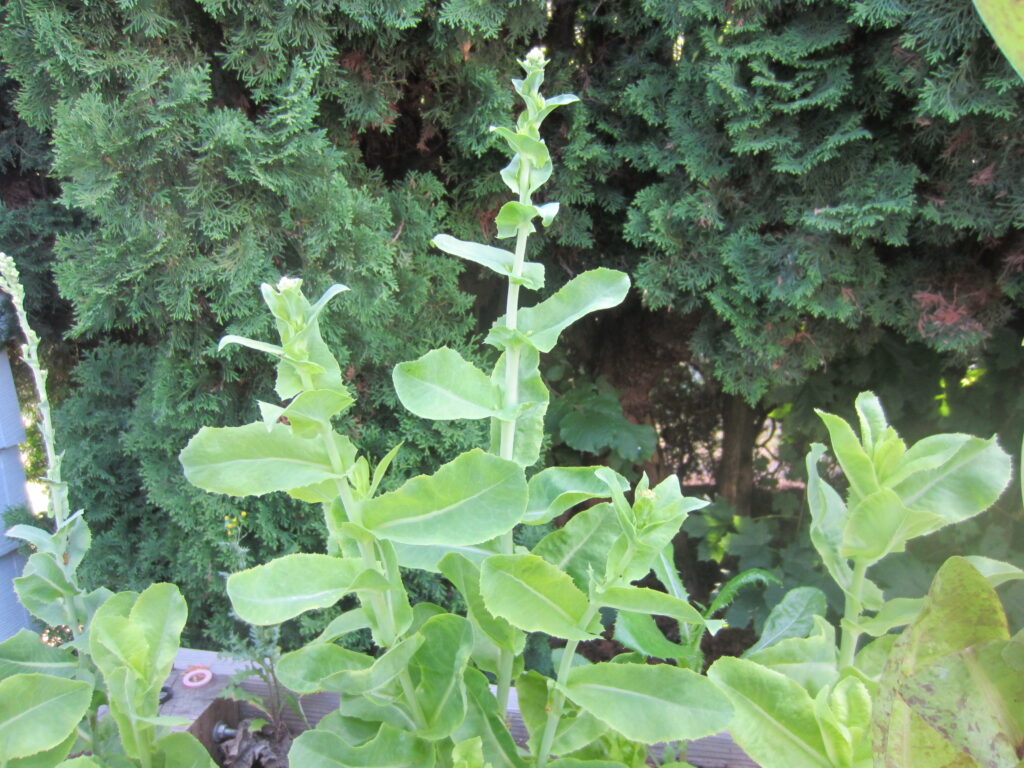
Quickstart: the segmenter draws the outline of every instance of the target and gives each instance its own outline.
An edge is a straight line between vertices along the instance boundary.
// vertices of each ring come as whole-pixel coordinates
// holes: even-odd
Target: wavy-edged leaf
[[[801,685],[785,676],[746,659],[723,657],[716,661],[708,671],[708,678],[726,694],[735,711],[729,730],[737,744],[763,768],[834,768],[821,734],[812,699]]]
[[[840,553],[847,516],[846,507],[836,490],[819,476],[817,464],[826,451],[824,445],[813,442],[806,458],[807,478],[807,500],[811,517],[810,536],[812,542],[833,580],[848,594],[852,591],[852,569],[847,560]],[[883,603],[882,591],[870,579],[865,579],[861,600],[867,610],[877,610]]]
[[[258,496],[271,492],[302,488],[340,477],[333,469],[322,441],[296,437],[284,424],[274,424],[269,431],[263,423],[254,423],[245,426],[218,428],[203,427],[189,442],[179,457],[187,479],[194,485],[207,491],[235,496]]]
[[[625,298],[631,282],[625,273],[600,267],[581,274],[571,280],[551,297],[532,307],[520,310],[518,318],[518,328],[530,341],[535,348],[542,352],[549,352],[554,347],[561,332],[572,323],[592,312],[617,306]],[[504,318],[500,318],[496,324],[504,325]]]
[[[525,635],[503,619],[495,617],[488,611],[480,590],[480,568],[461,554],[449,553],[440,564],[441,573],[460,591],[466,603],[467,616],[497,647],[515,654],[521,653],[525,644]]]
[[[941,516],[947,525],[960,522],[976,515],[988,508],[999,498],[1009,481],[1011,470],[1011,459],[993,438],[987,440],[964,435],[964,440],[958,450],[941,465],[932,469],[916,472],[892,487],[908,508]]]
[[[903,766],[909,759],[916,768],[937,768],[949,765],[968,766],[972,764],[961,751],[926,723],[908,706],[900,692],[909,677],[919,670],[963,649],[1009,639],[1006,618],[997,594],[984,577],[963,558],[952,557],[941,566],[934,579],[922,610],[912,625],[905,630],[894,645],[881,678],[872,717],[874,751],[884,765]]]
[[[187,619],[187,605],[176,584],[156,583],[151,585],[138,596],[129,615],[129,621],[140,629],[146,638],[148,649],[146,674],[144,678],[147,683],[162,682],[168,677],[180,645],[180,637]]]
[[[689,603],[662,592],[648,588],[631,586],[626,587],[614,587],[600,591],[594,597],[595,602],[603,607],[611,607],[620,610],[666,616],[692,624],[704,626],[705,618]]]
[[[70,582],[52,555],[46,553],[38,552],[29,557],[20,577],[13,579],[14,589],[21,603],[32,615],[50,625],[60,625],[68,622],[64,607],[65,601],[71,599],[78,591],[76,586]]]
[[[789,636],[759,650],[746,652],[742,657],[785,675],[801,685],[813,698],[822,689],[835,683],[838,678],[837,653],[834,628],[821,615],[812,615],[816,628],[806,636]]]
[[[781,586],[782,582],[772,573],[763,569],[756,568],[743,571],[731,578],[719,588],[706,612],[706,616],[711,616],[731,605],[740,591],[748,587],[758,585],[766,586],[773,585]]]
[[[216,768],[216,765],[205,748],[191,733],[181,732],[165,735],[156,742],[157,753],[163,757],[163,768]]]
[[[17,674],[0,681],[0,763],[20,757],[27,757],[62,744],[75,729],[87,710],[92,696],[92,686],[84,682],[39,674]]]
[[[439,234],[430,241],[436,247],[448,253],[486,267],[507,278],[513,278],[515,255],[510,251],[469,241],[460,240],[445,234]],[[544,286],[544,264],[526,261],[523,265],[521,276],[512,280],[529,289],[538,290]]]
[[[501,546],[497,539],[479,544],[454,546],[440,545],[424,545],[393,543],[394,548],[400,565],[406,568],[414,568],[428,571],[434,573],[440,573],[440,563],[449,554],[457,554],[465,558],[479,567],[486,558],[492,555],[501,553]]]
[[[259,403],[262,418],[269,432],[277,422],[288,423],[293,433],[302,438],[312,438],[317,436],[323,427],[329,427],[333,417],[344,411],[356,401],[348,393],[332,389],[302,391],[287,406],[283,407],[263,402]]]
[[[481,746],[485,759],[494,768],[524,768],[524,763],[500,712],[495,698],[488,685],[487,680],[482,673],[468,666],[464,674],[467,706],[465,719],[451,737],[457,741],[477,737],[481,738]]]
[[[564,686],[559,686],[572,701],[627,738],[649,744],[664,741],[697,739],[716,733],[726,727],[732,716],[732,708],[724,695],[706,678],[692,671],[664,665],[596,664],[572,669]]]
[[[67,678],[73,677],[79,666],[76,657],[64,648],[47,645],[37,633],[22,628],[18,633],[0,643],[0,680],[21,673],[35,673]]]
[[[876,492],[864,496],[850,508],[843,534],[843,543],[840,549],[840,555],[873,564],[889,554],[904,551],[906,542],[913,538],[935,531],[947,524],[942,516],[926,511],[905,506],[899,495],[890,489],[884,488]]]
[[[458,352],[447,347],[430,350],[417,360],[398,364],[392,372],[395,390],[403,405],[410,411],[420,417],[437,420],[486,418],[499,415],[501,410],[500,393],[485,373],[462,357]]]
[[[283,685],[297,694],[308,694],[324,691],[344,692],[347,673],[368,669],[374,662],[373,657],[330,643],[318,643],[308,645],[282,655],[275,668],[275,672]]]
[[[608,552],[619,536],[614,512],[610,504],[602,503],[582,511],[571,518],[564,526],[549,533],[534,546],[532,553],[543,558],[570,575],[577,586],[582,590],[587,590],[590,582],[590,573],[603,574]]]
[[[369,618],[363,608],[355,608],[345,612],[334,618],[313,642],[318,643],[329,643],[347,634],[370,626]]]
[[[607,498],[610,492],[605,480],[594,473],[600,467],[549,467],[531,476],[528,484],[529,500],[523,523],[534,525],[548,522],[577,504],[595,498]],[[620,475],[613,473],[617,485],[623,493],[629,490],[628,481]]]
[[[366,743],[354,748],[335,733],[318,729],[305,731],[296,738],[289,751],[289,763],[304,768],[432,768],[435,761],[435,750],[431,743],[411,733],[383,723],[377,736]]]
[[[466,695],[463,679],[473,645],[472,625],[465,618],[451,614],[441,614],[429,618],[418,630],[424,641],[409,664],[417,680],[415,694],[426,721],[418,731],[419,735],[431,741],[450,736],[462,722],[466,713]]]
[[[486,560],[481,569],[481,594],[490,613],[525,631],[538,631],[571,640],[591,640],[601,629],[596,617],[584,627],[584,620],[588,614],[589,602],[586,595],[573,584],[571,577],[536,555],[497,555]]]
[[[243,620],[256,625],[277,624],[312,609],[330,607],[352,590],[352,584],[365,567],[360,560],[338,558],[325,555],[300,553],[283,556],[265,564],[233,574],[227,580],[227,591],[235,611]]]
[[[516,236],[523,227],[528,234],[536,231],[531,221],[540,214],[535,206],[515,201],[508,201],[500,208],[495,220],[498,238],[508,238]]]
[[[914,712],[955,746],[973,757],[980,766],[1014,766],[1020,759],[1020,753],[1024,748],[1024,676],[1005,662],[1003,655],[1008,641],[996,641],[962,650],[946,656],[912,674],[900,687],[900,696]]]
[[[414,477],[396,490],[367,501],[362,508],[363,526],[380,538],[407,544],[440,545],[472,545],[482,543],[508,532],[521,520],[527,501],[527,484],[522,468],[517,464],[475,448],[443,466],[434,475]]]
[[[876,492],[880,489],[873,462],[848,422],[838,416],[816,409],[818,415],[824,423],[829,433],[833,451],[849,483],[854,497],[866,496]]]

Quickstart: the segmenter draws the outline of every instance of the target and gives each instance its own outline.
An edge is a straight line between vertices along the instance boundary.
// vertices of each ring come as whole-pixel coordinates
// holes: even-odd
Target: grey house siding
[[[3,511],[12,506],[25,505],[27,501],[24,470],[19,456],[19,444],[26,439],[22,423],[9,361],[5,353],[0,352],[0,533],[8,527],[2,518]],[[21,574],[26,559],[17,551],[20,542],[0,534],[0,640],[6,639],[31,623],[30,616],[19,603],[13,589],[12,580]]]

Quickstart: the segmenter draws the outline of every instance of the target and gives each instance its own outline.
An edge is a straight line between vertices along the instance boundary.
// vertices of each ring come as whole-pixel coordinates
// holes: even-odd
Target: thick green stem
[[[512,346],[506,352],[506,362],[504,388],[504,407],[511,412],[518,405],[520,352],[518,346]],[[507,717],[508,701],[515,656],[510,651],[503,649],[499,652],[497,684],[497,701],[503,717]],[[508,460],[514,459],[516,420],[501,421],[499,455]],[[518,228],[512,271],[512,278],[520,278],[524,267],[529,226],[525,225]],[[518,316],[519,284],[511,279],[508,285],[506,307],[506,326],[513,330],[517,328]],[[520,157],[520,203],[529,204],[529,187],[530,165],[526,158]],[[501,549],[504,554],[512,554],[514,550],[513,532],[509,531],[501,539]]]
[[[866,572],[868,565],[855,560],[850,593],[845,595],[845,607],[843,619],[839,659],[839,668],[843,669],[853,665],[858,641],[861,633],[853,628],[860,623],[862,608],[862,596]]]
[[[389,648],[398,642],[396,622],[394,616],[394,608],[390,592],[386,592],[382,595],[371,591],[369,597],[373,613],[380,623],[381,644]],[[415,687],[407,669],[399,673],[399,680],[405,698],[418,727],[425,727],[426,719],[415,693]],[[335,484],[349,520],[357,524],[361,522],[357,505],[346,480],[340,478]],[[325,425],[321,432],[334,471],[339,475],[345,473],[331,428]],[[357,544],[364,563],[368,569],[381,570],[382,566],[375,553],[367,543],[359,540]]]
[[[547,718],[536,758],[536,768],[544,768],[550,756],[551,749],[557,732],[557,728],[564,710],[565,696],[557,687],[553,693],[548,706]],[[564,686],[571,671],[576,649],[579,641],[570,640],[564,648],[557,675],[558,684]],[[579,626],[584,627],[590,624],[597,611],[596,607],[590,606]]]

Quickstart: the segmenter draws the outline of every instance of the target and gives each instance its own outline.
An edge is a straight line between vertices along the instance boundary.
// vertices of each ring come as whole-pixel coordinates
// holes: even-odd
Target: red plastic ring
[[[204,666],[198,666],[194,667],[190,667],[182,676],[181,680],[184,687],[189,688],[198,688],[204,686],[212,680],[213,674],[210,669]]]

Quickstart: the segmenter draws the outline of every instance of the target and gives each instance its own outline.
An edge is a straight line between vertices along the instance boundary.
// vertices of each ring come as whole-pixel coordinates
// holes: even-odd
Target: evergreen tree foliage
[[[429,239],[439,231],[474,240],[494,234],[493,218],[507,194],[492,171],[505,164],[487,128],[508,122],[516,57],[536,43],[548,49],[550,90],[577,92],[583,101],[544,127],[557,168],[551,194],[563,207],[538,258],[564,278],[598,264],[628,269],[645,307],[691,318],[693,363],[720,388],[767,406],[834,385],[851,360],[889,360],[878,349],[921,347],[939,362],[1007,371],[982,359],[992,334],[1018,335],[1024,272],[1020,235],[1024,172],[1021,149],[1023,88],[967,4],[950,0],[604,0],[315,0],[134,0],[119,3],[13,0],[2,5],[0,58],[9,81],[0,115],[0,159],[4,173],[0,242],[29,277],[29,308],[40,323],[68,333],[65,349],[79,361],[57,417],[75,502],[87,508],[97,536],[86,572],[118,589],[166,578],[181,583],[197,626],[214,638],[227,635],[220,569],[235,567],[225,542],[238,539],[259,560],[287,551],[312,551],[322,532],[286,499],[259,499],[244,508],[187,487],[175,456],[200,425],[250,422],[252,397],[273,398],[269,365],[215,342],[226,333],[269,339],[256,287],[285,273],[302,277],[312,294],[337,281],[353,290],[326,310],[322,328],[359,397],[357,442],[373,456],[404,440],[395,478],[429,469],[484,437],[460,425],[425,423],[401,411],[390,387],[391,366],[441,344],[461,347],[500,314],[496,281],[429,248]],[[606,325],[600,343],[626,350],[631,339]],[[856,387],[871,386],[892,372],[871,363]],[[420,595],[443,601],[439,585],[423,580]],[[624,369],[603,372],[621,389],[631,377]]]

